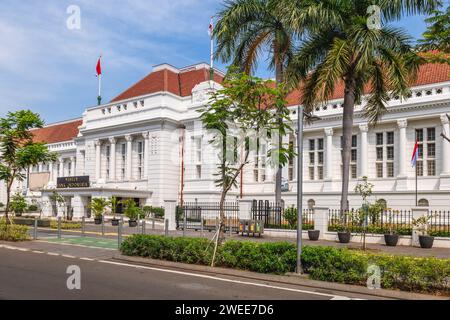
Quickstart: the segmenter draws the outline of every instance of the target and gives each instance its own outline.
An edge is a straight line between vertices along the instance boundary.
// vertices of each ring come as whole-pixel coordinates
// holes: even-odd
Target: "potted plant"
[[[399,240],[399,236],[393,229],[393,215],[398,213],[398,211],[393,211],[389,212],[389,220],[388,218],[389,224],[389,233],[385,234],[384,237],[386,245],[387,246],[393,247],[397,246]]]
[[[415,219],[413,219],[412,222],[413,227],[419,232],[419,243],[421,248],[426,249],[430,249],[433,247],[434,241],[434,237],[427,234],[427,229],[429,220],[433,217],[429,215],[428,215]]]
[[[108,206],[108,201],[103,198],[93,198],[91,204],[90,203],[90,208],[94,214],[94,220],[96,225],[98,225],[102,224],[103,218],[104,213],[107,206]]]
[[[138,224],[137,221],[142,214],[142,210],[137,206],[135,201],[133,199],[129,199],[123,202],[125,209],[124,213],[127,218],[129,218],[129,227],[137,227]]]
[[[112,226],[118,226],[120,221],[116,217],[117,208],[119,203],[117,197],[113,196],[109,199],[109,205],[111,209],[113,215],[113,219],[111,220]]]

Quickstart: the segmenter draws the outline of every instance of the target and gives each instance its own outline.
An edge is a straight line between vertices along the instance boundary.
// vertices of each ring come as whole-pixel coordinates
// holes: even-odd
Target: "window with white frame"
[[[436,133],[435,128],[427,128],[425,129],[416,129],[416,139],[418,143],[418,147],[419,153],[417,164],[417,176],[436,176]]]
[[[394,162],[395,158],[394,139],[394,132],[387,132],[383,133],[376,133],[376,174],[377,178],[384,178],[386,177],[390,178],[394,177]]]
[[[357,179],[357,171],[358,151],[358,138],[357,134],[352,136],[351,147],[350,168],[350,178],[353,179]],[[341,158],[342,160],[343,152],[343,138],[341,135]],[[341,164],[341,176],[343,172],[343,167]]]
[[[323,168],[324,160],[324,138],[320,138],[316,139],[310,139],[309,142],[309,180],[324,180],[324,172]]]
[[[106,147],[106,151],[105,149],[106,155],[106,179],[109,180],[110,178],[110,169],[111,151],[111,146],[109,145],[107,146]]]
[[[126,156],[127,151],[127,147],[126,143],[122,143],[121,145],[120,143],[120,153],[121,155],[120,160],[121,158],[120,165],[120,172],[121,180],[125,180],[126,170],[127,154]]]
[[[202,136],[192,137],[193,141],[193,162],[195,166],[195,179],[202,179],[202,143],[203,139]]]
[[[254,160],[254,181],[257,182],[265,182],[266,180],[266,173],[267,151],[267,146],[264,142],[263,144],[258,138],[257,145],[257,150],[255,151]]]
[[[144,153],[145,149],[144,142],[142,141],[138,141],[137,144],[138,163],[137,164],[138,174],[138,178],[139,180],[143,179],[144,163]]]

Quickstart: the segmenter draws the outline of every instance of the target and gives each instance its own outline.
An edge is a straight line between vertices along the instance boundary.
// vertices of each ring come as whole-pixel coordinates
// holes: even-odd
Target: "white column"
[[[129,181],[133,180],[132,179],[132,141],[133,139],[131,135],[124,136],[127,143],[127,154],[126,173],[126,179]]]
[[[72,176],[76,176],[76,159],[75,157],[71,157],[70,159],[71,163],[71,170],[70,175]]]
[[[443,140],[442,151],[442,159],[441,157],[442,168],[441,175],[444,176],[449,176],[450,174],[450,142],[444,139],[441,140]],[[442,127],[443,133],[445,136],[450,138],[450,125],[449,120],[446,114],[442,114],[441,117]]]
[[[43,171],[43,164],[41,163],[39,163],[38,168],[39,173],[42,173]]]
[[[314,207],[314,229],[320,231],[320,234],[319,239],[325,239],[325,235],[328,231],[328,216],[329,208]]]
[[[59,160],[59,164],[58,177],[64,177],[64,159],[60,158]]]
[[[367,136],[368,130],[368,125],[366,124],[361,124],[359,126],[361,133],[361,168],[360,173],[361,171],[361,177],[367,177],[368,175],[368,140]]]
[[[50,162],[49,165],[49,171],[50,175],[49,178],[49,183],[52,183],[54,181],[53,162]]]
[[[96,181],[100,180],[101,176],[101,171],[100,173],[101,167],[101,142],[100,140],[96,140],[95,143],[95,175]]]
[[[333,140],[332,142],[334,132],[332,128],[327,128],[325,129],[326,141],[326,153],[325,151],[326,159],[326,173],[325,180],[332,180],[333,176],[332,177],[333,151]]]
[[[148,171],[149,153],[150,146],[149,143],[149,134],[148,132],[144,132],[143,134],[144,142],[144,179],[148,179]]]
[[[117,142],[115,138],[113,137],[112,136],[109,140],[110,144],[110,169],[109,167],[110,175],[110,179],[111,181],[115,181],[116,179],[116,144]]]
[[[176,204],[177,204],[176,200],[165,200],[164,203],[165,215],[165,219],[168,220],[169,220],[169,231],[175,231],[176,229]]]
[[[402,119],[397,121],[397,122],[399,129],[399,172],[398,177],[405,177],[407,176],[406,171],[406,152],[407,140],[406,135],[407,121],[406,119]]]

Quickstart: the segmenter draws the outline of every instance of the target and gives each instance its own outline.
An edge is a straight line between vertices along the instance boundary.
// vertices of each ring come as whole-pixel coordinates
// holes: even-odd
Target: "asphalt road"
[[[54,256],[43,253],[17,251],[0,248],[0,299],[14,300],[19,299],[64,300],[81,299],[125,299],[140,300],[144,299],[161,300],[310,300],[327,300],[343,298],[330,293],[311,292],[307,289],[294,286],[222,276],[218,277],[206,274],[183,272],[175,270],[131,265],[110,260],[89,261],[73,257]],[[66,283],[70,275],[66,273],[68,266],[77,265],[81,271],[81,290],[69,290]]]

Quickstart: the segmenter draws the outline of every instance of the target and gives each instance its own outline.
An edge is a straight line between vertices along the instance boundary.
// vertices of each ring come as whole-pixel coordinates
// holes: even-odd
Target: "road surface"
[[[308,300],[324,300],[358,298],[365,298],[360,295],[344,296],[340,293],[314,291],[310,288],[303,288],[297,285],[280,284],[228,276],[218,276],[205,273],[183,271],[167,268],[134,265],[100,256],[96,259],[63,255],[63,254],[0,247],[0,299],[31,299],[54,300],[91,299],[174,300]],[[71,275],[66,273],[69,266],[79,266],[81,273],[81,290],[68,290],[67,285],[67,280]]]

